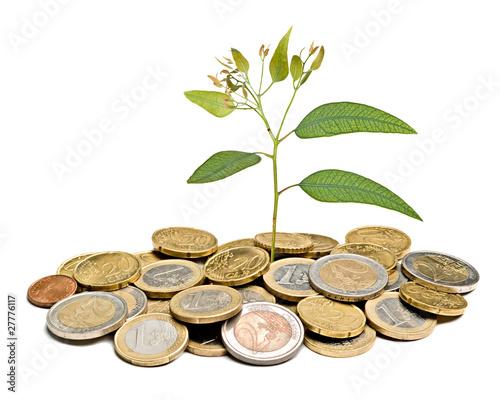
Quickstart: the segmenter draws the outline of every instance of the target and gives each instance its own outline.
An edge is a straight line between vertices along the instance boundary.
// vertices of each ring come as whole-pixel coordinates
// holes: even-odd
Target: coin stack
[[[48,308],[47,327],[55,335],[70,340],[82,340],[100,337],[114,331],[115,352],[124,360],[135,365],[154,366],[168,363],[187,351],[200,356],[222,356],[228,353],[237,359],[254,365],[272,365],[287,361],[297,353],[303,343],[314,352],[331,357],[350,357],[362,354],[373,347],[377,334],[403,341],[421,339],[431,334],[437,323],[437,315],[456,316],[464,313],[467,303],[461,294],[475,290],[479,279],[477,269],[457,257],[433,251],[410,251],[411,239],[399,229],[381,226],[365,226],[347,232],[344,245],[324,235],[297,233],[277,233],[275,245],[277,260],[270,264],[272,233],[261,233],[252,238],[235,240],[219,246],[216,237],[207,231],[183,227],[161,228],[152,234],[153,249],[132,254],[119,251],[82,254],[63,262],[56,274],[35,281],[28,289],[28,299],[34,305]]]

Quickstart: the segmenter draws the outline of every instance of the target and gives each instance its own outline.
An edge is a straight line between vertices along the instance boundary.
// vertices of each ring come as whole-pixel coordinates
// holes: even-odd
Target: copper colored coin
[[[29,288],[27,293],[28,299],[32,304],[40,307],[49,308],[59,301],[74,294],[78,287],[76,282],[73,278],[63,275],[51,275],[42,278],[34,282]]]

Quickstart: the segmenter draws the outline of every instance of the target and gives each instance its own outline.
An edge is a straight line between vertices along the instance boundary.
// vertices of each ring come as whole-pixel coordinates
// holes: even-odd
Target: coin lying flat
[[[243,304],[254,302],[266,302],[275,303],[276,301],[275,297],[263,288],[259,286],[253,285],[248,285],[236,288],[238,292],[242,295],[243,299]]]
[[[275,243],[275,253],[297,254],[304,253],[310,250],[314,247],[313,241],[307,237],[299,234],[279,232],[276,232]],[[254,239],[255,245],[271,252],[272,242],[272,235],[271,231],[266,233],[261,233],[256,235]]]
[[[240,313],[224,323],[222,330],[222,340],[229,353],[238,359],[249,364],[262,365],[273,365],[287,361],[297,353],[304,339],[304,328],[299,318],[286,308],[276,304],[261,302],[245,304]]]
[[[171,227],[157,230],[152,234],[153,247],[157,250],[170,256],[186,258],[194,258],[206,256],[215,252],[218,247],[218,242],[215,236],[208,232],[203,230],[185,227]]]
[[[363,330],[366,324],[366,319],[364,313],[356,306],[332,300],[320,295],[306,298],[300,301],[297,306],[297,310],[300,318],[307,329],[323,336],[335,338],[347,338],[359,335]]]
[[[409,236],[400,230],[394,228],[382,226],[364,226],[352,230],[346,234],[346,238],[345,239],[346,243],[369,243],[381,246],[389,250],[396,255],[398,259],[402,258],[409,251],[411,244],[411,240]]]
[[[170,314],[170,300],[164,299],[159,300],[157,299],[148,299],[147,302],[147,313],[161,313]]]
[[[322,336],[309,331],[306,332],[304,342],[305,346],[316,353],[330,357],[341,358],[353,357],[367,352],[373,347],[376,337],[376,331],[367,325],[366,325],[362,333],[355,337],[344,339],[338,339]]]
[[[408,281],[408,279],[404,274],[401,269],[401,260],[399,260],[396,269],[392,271],[390,275],[389,273],[389,280],[388,285],[385,290],[388,291],[394,291],[399,290],[402,284]]]
[[[204,269],[204,275],[211,281],[220,285],[235,286],[242,285],[252,281],[265,273],[269,267],[269,254],[261,248],[255,247],[238,247],[221,252],[209,258],[205,264]]]
[[[142,269],[140,278],[133,284],[146,293],[149,298],[158,298],[156,299],[170,298],[178,292],[203,283],[204,279],[203,273],[197,264],[191,261],[185,260],[172,259],[170,260],[164,260],[150,264]]]
[[[146,250],[148,251],[143,251],[134,253],[132,254],[138,261],[141,269],[153,263],[169,259],[171,259],[171,257],[165,254],[158,251],[152,250]]]
[[[467,301],[459,294],[440,292],[420,285],[414,282],[406,282],[400,288],[399,293],[402,300],[414,307],[434,314],[448,316],[454,316],[463,314],[467,306]]]
[[[189,324],[187,325],[189,333],[189,342],[186,350],[191,353],[196,355],[208,357],[217,357],[226,355],[227,351],[222,342],[221,333],[222,322],[218,322],[211,324]]]
[[[382,334],[395,339],[406,340],[415,340],[424,338],[431,334],[435,327],[437,322],[436,316],[414,308],[409,306],[400,299],[399,293],[388,292],[375,299],[367,301],[365,305],[365,313],[370,326]]]
[[[147,298],[145,293],[139,289],[132,286],[128,286],[110,293],[117,295],[121,297],[126,301],[128,309],[127,320],[139,315],[143,314],[147,312]]]
[[[59,301],[74,294],[77,290],[77,283],[73,278],[63,275],[51,275],[42,278],[36,281],[28,287],[27,296],[29,301],[33,304],[39,307],[49,308]]]
[[[65,261],[58,267],[57,272],[58,275],[65,275],[70,277],[73,278],[74,270],[75,268],[79,263],[95,253],[86,253],[71,258]]]
[[[318,294],[309,284],[309,267],[315,260],[303,258],[296,258],[286,258],[272,263],[270,268],[263,277],[264,285],[266,289],[276,296],[285,300],[297,302],[306,297]]]
[[[227,286],[217,285],[202,285],[185,290],[175,295],[170,302],[170,312],[172,316],[181,321],[189,323],[204,324],[217,322],[225,320],[235,315],[241,310],[242,304],[242,295],[236,290]]]
[[[90,290],[96,290],[109,291],[118,289],[124,287],[139,278],[140,274],[139,262],[130,254],[118,251],[111,251],[109,252],[97,253],[80,262],[75,268],[74,273],[75,280],[82,286]]]
[[[107,292],[99,292],[97,291],[80,293],[64,299],[52,306],[47,315],[47,326],[50,331],[57,336],[67,339],[80,340],[90,339],[100,337],[117,329],[125,322],[128,313],[127,304],[123,298]]]
[[[406,255],[402,261],[402,271],[411,279],[426,287],[436,290],[449,293],[466,293],[474,290],[477,286],[479,279],[479,274],[473,266],[466,262],[454,256],[438,252],[430,251],[416,251]]]
[[[377,262],[383,266],[388,272],[392,270],[396,267],[398,259],[397,259],[396,255],[389,250],[381,246],[373,244],[367,243],[348,243],[337,246],[330,254],[356,254],[367,257]]]
[[[301,255],[302,257],[311,258],[318,258],[329,254],[335,247],[339,245],[338,241],[330,237],[316,234],[302,233],[298,233],[301,235],[307,237],[312,240],[313,244],[313,248],[307,252]]]
[[[254,247],[254,239],[250,238],[245,238],[247,239],[240,239],[224,243],[218,247],[216,254],[221,252],[239,247]]]
[[[380,295],[384,290],[388,282],[388,276],[386,270],[381,265],[369,258],[353,254],[336,254],[323,257],[315,261],[311,266],[309,270],[309,278],[311,286],[317,291],[327,297],[342,301],[352,302],[371,299]]]
[[[187,346],[188,340],[188,332],[187,327],[180,323],[167,314],[153,313],[139,316],[126,322],[116,333],[114,339],[115,350],[122,359],[134,365],[145,366],[156,366],[168,363],[180,356]]]

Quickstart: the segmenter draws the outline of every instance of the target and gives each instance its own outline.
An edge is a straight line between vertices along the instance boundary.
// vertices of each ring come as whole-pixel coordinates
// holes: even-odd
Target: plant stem
[[[273,218],[272,235],[271,258],[271,263],[274,262],[276,235],[277,217],[279,196],[278,187],[277,162],[277,153],[279,141],[275,140],[274,143],[274,147],[272,159],[273,161],[273,170],[274,192],[274,197]]]

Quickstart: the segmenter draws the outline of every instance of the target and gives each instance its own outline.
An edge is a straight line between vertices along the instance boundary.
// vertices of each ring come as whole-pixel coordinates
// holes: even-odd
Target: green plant
[[[312,198],[324,202],[350,202],[371,204],[394,210],[420,220],[419,215],[402,199],[384,186],[354,173],[338,170],[323,170],[313,173],[298,183],[278,190],[278,177],[277,156],[279,144],[295,132],[296,136],[303,139],[332,136],[356,132],[371,132],[417,134],[409,125],[388,113],[366,105],[348,102],[338,102],[321,105],[309,113],[294,130],[282,136],[282,129],[289,110],[300,87],[306,83],[313,71],[320,68],[325,52],[324,47],[311,45],[307,55],[302,58],[303,49],[299,54],[293,56],[289,67],[288,60],[288,44],[292,27],[280,41],[269,63],[271,82],[266,89],[262,90],[265,61],[269,51],[262,45],[259,52],[261,62],[260,81],[257,89],[251,84],[249,74],[250,65],[246,58],[236,49],[231,49],[232,59],[224,57],[225,62],[218,60],[225,68],[221,71],[222,78],[208,75],[215,86],[225,91],[188,91],[184,94],[191,101],[217,117],[224,117],[236,110],[252,110],[263,120],[273,144],[273,153],[230,151],[222,151],[213,155],[198,168],[186,182],[191,183],[205,183],[220,180],[256,164],[261,161],[261,155],[271,159],[273,168],[274,193],[271,260],[274,260],[275,240],[279,197],[288,189],[298,186]],[[289,74],[292,76],[293,94],[276,134],[271,129],[263,109],[262,98],[275,83],[285,80]],[[316,52],[316,56],[306,70],[306,65]]]

